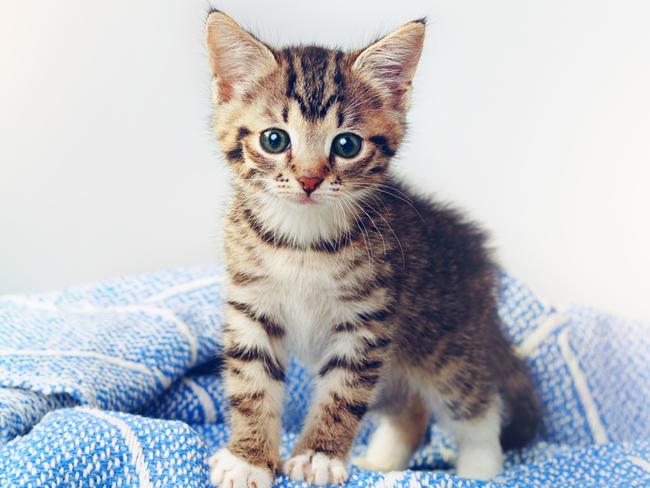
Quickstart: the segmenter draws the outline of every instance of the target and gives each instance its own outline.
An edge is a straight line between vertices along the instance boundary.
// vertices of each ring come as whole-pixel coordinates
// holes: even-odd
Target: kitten
[[[213,84],[215,134],[235,175],[234,192],[225,220],[224,242],[229,281],[224,337],[225,377],[231,408],[232,433],[229,445],[210,458],[211,482],[223,486],[269,488],[279,460],[280,420],[287,352],[291,351],[315,372],[315,394],[301,437],[282,469],[293,480],[323,485],[347,480],[346,458],[362,418],[370,408],[380,414],[380,423],[359,466],[377,470],[403,470],[423,438],[430,413],[454,434],[458,443],[457,471],[460,476],[487,479],[501,472],[503,448],[522,446],[534,436],[539,422],[537,402],[525,366],[515,355],[501,332],[496,311],[496,268],[486,249],[484,233],[454,210],[413,193],[389,175],[389,163],[404,137],[411,82],[421,53],[425,30],[423,19],[408,23],[361,51],[344,52],[309,46],[273,49],[253,37],[222,12],[214,11],[208,16],[206,34]]]

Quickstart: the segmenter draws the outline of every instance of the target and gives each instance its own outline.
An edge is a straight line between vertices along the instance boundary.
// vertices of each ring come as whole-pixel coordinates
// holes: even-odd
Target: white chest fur
[[[335,256],[312,252],[302,252],[291,250],[279,249],[263,256],[262,264],[269,279],[258,287],[258,305],[278,319],[286,329],[286,345],[303,362],[312,365],[319,361],[326,346],[333,326],[346,318],[346,308],[339,298],[339,285],[334,278],[337,268],[337,261]]]
[[[303,251],[288,247],[260,247],[255,254],[259,262],[259,269],[255,272],[265,275],[265,279],[238,291],[245,303],[254,303],[257,309],[278,321],[285,329],[285,343],[288,349],[307,365],[313,366],[321,360],[331,339],[332,327],[349,319],[351,315],[349,304],[339,299],[342,284],[335,278],[350,262],[350,257],[355,251],[343,248],[342,254],[314,251]],[[314,242],[337,239],[344,228],[347,232],[345,216],[335,213],[330,206],[299,206],[278,199],[266,200],[262,192],[257,216],[258,222],[263,222],[266,229],[281,238],[285,238],[300,246],[308,247]]]

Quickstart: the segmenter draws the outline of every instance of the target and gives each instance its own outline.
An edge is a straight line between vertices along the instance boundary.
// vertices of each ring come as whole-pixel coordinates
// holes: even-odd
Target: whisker
[[[396,191],[398,193],[403,197],[410,202],[412,202],[412,200],[404,193],[397,188],[389,185],[378,183],[370,182],[366,182],[364,183],[358,183],[360,184],[351,183],[352,185],[366,186],[379,187],[385,188]],[[350,183],[346,183],[346,184],[350,184]]]
[[[369,234],[366,239],[367,234],[367,230],[365,229],[365,225],[358,219],[358,215],[344,198],[341,203],[345,204],[352,212],[357,227],[361,233],[363,238],[368,258],[371,264],[374,262],[371,248],[369,245]]]
[[[397,199],[402,201],[410,206],[416,213],[421,220],[426,223],[423,217],[415,206],[414,206],[412,201],[403,198],[387,190],[378,188],[374,187],[376,188],[372,188],[373,191],[377,191],[391,196]],[[360,184],[358,185],[346,183],[346,185],[352,188],[366,188],[370,185],[366,185]]]
[[[382,233],[377,226],[373,218],[364,210],[360,204],[356,202],[348,195],[342,195],[348,199],[349,199],[350,203],[354,205],[362,211],[370,220],[375,229],[379,235],[382,241],[383,251],[384,256],[388,255],[387,254],[387,250],[385,241]]]
[[[383,215],[376,209],[365,199],[361,199],[364,203],[370,207],[384,222],[392,234],[396,241],[399,247],[403,263],[403,267],[405,267],[405,256],[403,248],[400,240],[395,232],[393,228]],[[368,195],[373,197],[381,206],[382,202],[378,200],[376,196],[372,194]]]

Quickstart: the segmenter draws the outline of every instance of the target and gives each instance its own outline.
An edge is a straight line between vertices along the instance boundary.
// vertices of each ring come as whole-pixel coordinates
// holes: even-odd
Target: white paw
[[[227,448],[223,448],[210,457],[208,461],[210,468],[210,482],[215,486],[220,486],[226,488],[270,488],[272,485],[273,477],[270,471],[250,464],[233,455]]]
[[[502,470],[502,453],[500,446],[495,448],[482,445],[464,446],[459,452],[456,464],[457,475],[461,477],[482,480],[488,480],[499,474]]]
[[[374,471],[392,471],[391,467],[382,466],[367,457],[363,457],[359,456],[360,457],[355,457],[351,459],[351,464],[358,466],[362,469]]]
[[[317,453],[313,455],[302,454],[292,457],[284,463],[283,470],[293,481],[305,481],[319,486],[333,484],[341,484],[345,482],[348,476],[345,464],[340,460],[331,458],[321,453]]]
[[[374,450],[368,449],[364,456],[354,457],[351,461],[351,463],[363,469],[382,472],[401,471],[408,470],[410,458],[410,454],[408,450],[396,448],[393,444],[389,449],[389,444],[384,446],[383,452],[377,452],[376,445]]]

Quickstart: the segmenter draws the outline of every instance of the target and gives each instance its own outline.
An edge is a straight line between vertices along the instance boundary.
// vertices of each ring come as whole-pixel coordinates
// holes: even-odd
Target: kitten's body
[[[212,482],[262,488],[270,484],[270,472],[278,466],[279,419],[286,352],[293,352],[316,373],[316,392],[302,437],[283,469],[294,479],[323,484],[346,480],[345,460],[360,420],[370,407],[383,416],[362,465],[381,470],[404,469],[423,435],[430,411],[456,435],[459,445],[458,471],[460,475],[482,478],[494,476],[501,468],[500,436],[505,447],[521,445],[533,437],[538,422],[535,398],[524,367],[511,351],[498,326],[495,297],[495,267],[487,254],[483,233],[452,210],[416,196],[388,177],[388,162],[402,139],[410,82],[421,47],[422,23],[411,23],[361,53],[344,54],[311,47],[273,51],[252,38],[221,13],[213,13],[208,22],[208,43],[215,80],[216,132],[237,177],[236,191],[226,216],[225,247],[229,275],[227,325],[225,331],[226,377],[232,409],[233,434],[228,448],[213,457]],[[363,137],[363,150],[347,160],[327,151],[334,135],[351,131]],[[256,138],[268,127],[279,127],[291,136],[291,146],[279,154],[265,154]],[[243,68],[252,57],[261,72],[248,75]],[[318,180],[315,190],[306,188],[312,180]]]

